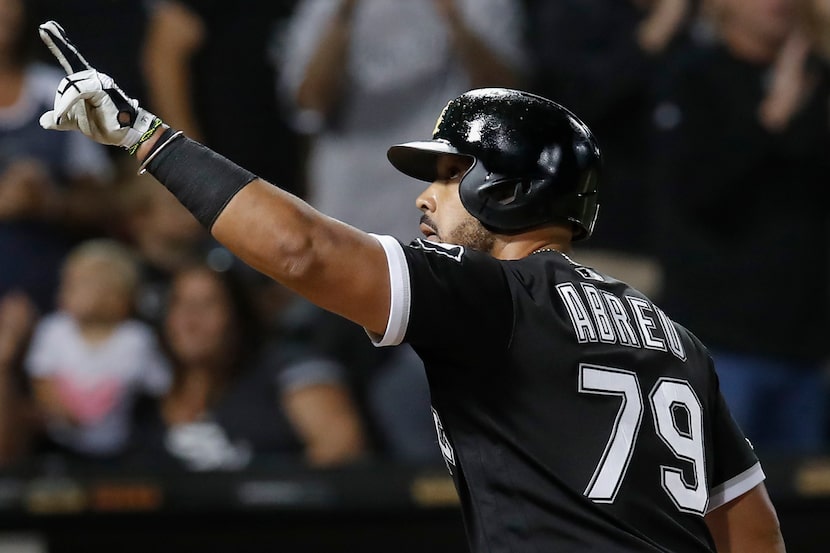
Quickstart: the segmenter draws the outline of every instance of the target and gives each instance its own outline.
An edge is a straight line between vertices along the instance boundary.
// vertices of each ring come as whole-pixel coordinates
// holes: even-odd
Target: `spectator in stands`
[[[799,22],[803,26],[806,37],[811,44],[816,54],[821,56],[826,60],[830,60],[830,1],[826,0],[799,0]]]
[[[0,297],[15,289],[25,292],[42,312],[53,309],[60,263],[69,249],[82,238],[102,231],[107,220],[107,191],[104,185],[112,175],[109,160],[103,147],[67,133],[50,133],[43,131],[38,122],[40,114],[54,102],[54,89],[64,74],[59,70],[31,61],[32,41],[37,40],[37,25],[40,21],[36,0],[0,0]]]
[[[326,354],[348,368],[345,377],[355,396],[357,406],[365,423],[368,440],[373,453],[384,459],[412,464],[438,464],[443,463],[430,409],[430,399],[421,361],[410,347],[382,348],[366,347],[365,330],[340,316],[321,310],[304,301],[295,301],[280,311],[274,326],[287,340]]]
[[[789,451],[813,451],[824,446],[827,395],[822,368],[828,354],[829,313],[830,193],[826,178],[830,171],[830,82],[827,64],[815,56],[796,19],[796,0],[712,0],[708,10],[716,31],[714,42],[695,44],[673,55],[658,89],[652,164],[660,201],[658,234],[665,273],[664,308],[679,323],[698,329],[701,338],[711,348],[723,392],[736,419],[756,446],[785,448]]]
[[[200,264],[181,270],[174,276],[164,329],[165,338],[174,364],[173,387],[160,401],[144,403],[138,411],[133,460],[142,464],[181,466],[194,470],[229,470],[245,468],[256,458],[292,462],[303,461],[314,466],[332,465],[358,460],[366,452],[361,420],[341,379],[339,366],[321,357],[297,350],[288,345],[266,342],[246,289],[232,271],[219,272]]]
[[[280,332],[278,321],[283,307],[293,295],[283,287],[248,267],[215,241],[187,210],[163,187],[148,186],[133,170],[127,172],[127,177],[119,180],[118,198],[124,239],[135,247],[140,262],[141,276],[136,298],[136,314],[141,319],[161,329],[171,279],[177,272],[200,262],[205,262],[216,270],[223,271],[232,268],[242,275],[241,281],[254,297],[253,302],[258,311],[257,316],[274,325],[268,332]]]
[[[522,80],[525,64],[523,3],[519,0],[301,0],[287,30],[281,74],[281,95],[294,114],[297,127],[311,135],[307,170],[310,203],[329,215],[366,230],[395,236],[406,241],[416,237],[415,195],[404,177],[383,159],[388,145],[431,131],[436,117],[448,100],[470,88],[484,86],[517,86]],[[420,363],[410,351],[378,352],[366,341],[362,328],[325,312],[309,326],[326,330],[311,337],[314,342],[328,344],[330,353],[345,362],[358,388],[366,393],[361,404],[370,420],[378,424],[373,433],[378,446],[393,457],[413,461],[437,458],[426,380]],[[388,408],[395,402],[382,397],[378,390],[407,390],[410,410]],[[414,213],[411,220],[400,213]]]
[[[0,465],[6,465],[24,458],[31,449],[32,428],[37,420],[25,390],[25,379],[22,369],[22,360],[28,341],[37,319],[37,313],[34,305],[24,293],[12,292],[0,298]]]
[[[287,190],[302,196],[302,150],[300,141],[279,108],[276,94],[277,70],[275,61],[280,25],[291,13],[295,0],[272,1],[244,0],[229,2],[222,0],[154,0],[151,5],[146,39],[142,56],[145,77],[153,110],[168,123],[247,167],[252,171]],[[237,79],[237,75],[245,75],[244,82]],[[244,100],[240,94],[240,88],[244,88]],[[244,127],[245,133],[233,132]]]
[[[119,208],[123,214],[122,220],[124,237],[136,249],[140,262],[141,276],[136,298],[136,313],[138,317],[159,329],[162,325],[168,288],[172,276],[178,271],[205,257],[209,251],[216,243],[190,213],[163,187],[147,186],[132,170],[128,178],[119,183]]]
[[[60,310],[47,315],[38,322],[24,365],[31,379],[35,402],[42,415],[47,441],[61,452],[94,459],[112,459],[122,453],[128,442],[131,424],[130,416],[135,398],[140,393],[161,394],[170,384],[169,368],[152,328],[131,318],[133,297],[139,277],[132,252],[115,241],[100,239],[82,243],[67,256],[61,275],[59,299]]]
[[[655,209],[646,176],[650,114],[650,84],[667,53],[685,41],[697,0],[530,0],[529,5],[529,35],[532,48],[533,71],[532,90],[567,106],[579,115],[594,131],[603,149],[605,186],[600,220],[590,241],[574,253],[583,262],[602,267],[650,295],[659,290],[660,270],[655,258],[650,227]]]
[[[418,224],[399,215],[410,211],[415,198],[402,179],[379,153],[386,152],[386,145],[432,129],[437,114],[448,100],[474,86],[517,86],[524,62],[522,3],[518,0],[438,0],[413,2],[408,0],[301,0],[288,29],[283,62],[282,94],[297,115],[298,124],[318,123],[306,129],[314,133],[308,165],[310,198],[315,207],[336,218],[369,231],[387,233],[404,240],[411,239]]]

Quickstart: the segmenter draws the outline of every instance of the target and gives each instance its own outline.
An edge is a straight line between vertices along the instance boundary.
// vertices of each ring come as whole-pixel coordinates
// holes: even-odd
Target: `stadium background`
[[[375,459],[346,467],[312,470],[298,462],[259,460],[246,470],[230,472],[151,471],[93,465],[75,460],[56,462],[49,457],[8,464],[0,473],[0,552],[23,553],[170,551],[270,551],[316,553],[332,551],[379,552],[383,551],[452,553],[466,550],[453,484],[440,465],[418,465]],[[152,2],[108,0],[43,1],[43,14],[64,24],[80,48],[98,68],[116,77],[121,87],[140,99],[147,93],[139,60],[144,35],[146,10]],[[830,457],[759,449],[768,478],[767,484],[779,514],[789,553],[818,553],[827,551],[830,535]],[[228,53],[227,76],[244,82],[244,76],[233,73],[233,51]],[[293,3],[286,1],[283,6],[289,13]],[[110,152],[117,163],[121,152]],[[295,150],[302,153],[304,137]],[[42,50],[37,57],[50,61]]]

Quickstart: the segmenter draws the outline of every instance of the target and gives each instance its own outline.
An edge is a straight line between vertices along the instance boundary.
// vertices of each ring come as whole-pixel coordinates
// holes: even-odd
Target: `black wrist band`
[[[164,127],[160,132],[159,138],[157,140],[153,145],[150,150],[144,158],[144,163],[142,163],[142,166],[148,163],[154,152],[159,149],[162,145],[166,144],[170,139],[176,132],[175,130],[169,127]]]
[[[257,176],[201,144],[183,136],[171,142],[168,140],[175,135],[175,131],[166,129],[155,145],[168,144],[155,153],[155,148],[147,156],[146,168],[153,176],[173,193],[176,197],[197,219],[204,226],[210,230],[221,212],[236,194]]]

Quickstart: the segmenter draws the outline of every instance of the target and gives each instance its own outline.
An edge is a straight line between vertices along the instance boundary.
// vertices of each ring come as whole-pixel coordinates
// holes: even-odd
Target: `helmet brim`
[[[460,152],[446,140],[432,140],[430,141],[415,141],[391,146],[387,152],[387,158],[394,167],[406,175],[425,182],[434,182],[437,178],[437,165],[438,159],[441,155],[452,154],[467,158],[473,157]]]

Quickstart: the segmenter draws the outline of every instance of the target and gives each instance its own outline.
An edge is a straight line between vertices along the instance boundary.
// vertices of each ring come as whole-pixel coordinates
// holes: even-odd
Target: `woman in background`
[[[255,457],[274,457],[290,461],[303,460],[313,466],[331,465],[356,460],[364,454],[364,439],[362,425],[348,391],[340,377],[339,366],[325,359],[294,349],[285,344],[266,344],[245,288],[235,279],[233,272],[217,272],[204,265],[194,265],[180,271],[174,276],[164,326],[164,334],[174,365],[173,385],[169,393],[159,401],[146,405],[139,412],[135,448],[138,461],[167,462],[194,470],[233,470],[247,467]]]

